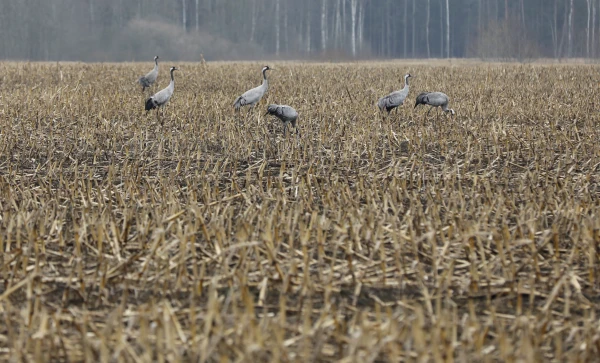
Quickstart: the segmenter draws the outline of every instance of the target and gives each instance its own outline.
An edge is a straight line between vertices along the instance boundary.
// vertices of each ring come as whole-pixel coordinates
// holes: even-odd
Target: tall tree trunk
[[[592,58],[596,58],[596,43],[595,39],[596,15],[596,0],[592,0],[592,23],[591,48],[591,54]]]
[[[404,19],[403,23],[404,27],[403,36],[403,47],[404,58],[407,58],[408,54],[407,55],[408,45],[408,37],[407,39],[408,31],[408,4],[409,0],[404,0]]]
[[[527,28],[526,27],[525,15],[525,11],[524,0],[520,0],[521,10],[521,18],[523,29]]]
[[[429,37],[430,31],[429,33],[430,19],[430,0],[426,0],[426,17],[425,26],[426,40],[426,44],[427,58],[431,58],[430,51],[430,42]]]
[[[439,28],[440,49],[440,53],[439,57],[444,58],[444,22],[443,20],[444,10],[443,0],[439,0],[439,5],[440,9],[439,14],[439,23],[440,29]],[[481,15],[481,11],[479,6],[478,12],[479,11],[478,17],[482,16]],[[481,34],[481,30],[479,27],[478,34]],[[481,3],[478,5],[481,6]]]
[[[416,35],[415,23],[416,13],[416,1],[414,0],[412,2],[412,43],[411,41],[412,52],[411,52],[413,59],[415,56],[415,49],[416,43],[415,39]]]
[[[197,33],[199,33],[199,0],[195,0],[195,28]]]
[[[181,0],[182,8],[182,23],[183,31],[185,32],[187,29],[187,21],[186,4],[186,0]]]
[[[89,11],[90,21],[89,26],[90,24],[90,29],[92,30],[94,29],[95,17],[94,9],[93,4],[94,0],[89,0]]]
[[[325,52],[327,48],[327,0],[322,0],[321,15],[321,48],[323,52]]]
[[[311,51],[311,14],[312,13],[308,12],[306,14],[306,23],[307,21],[306,30],[306,52],[309,56],[310,55]]]
[[[550,25],[551,35],[552,44],[553,48],[553,52],[554,58],[558,58],[558,39],[557,32],[558,34],[557,23],[557,1],[559,0],[554,0],[553,12],[552,17],[552,21]]]
[[[478,0],[478,34],[479,36],[482,32],[482,0]]]
[[[280,0],[275,0],[275,19],[273,19],[275,24],[275,43],[276,53],[275,51],[276,56],[279,56],[280,52]]]
[[[348,43],[347,42],[347,34],[348,34],[347,30],[347,26],[346,5],[346,0],[342,0],[342,14],[341,18],[342,30],[341,35],[342,33],[342,49],[346,49]]]
[[[449,4],[449,0],[446,0],[446,40],[447,54],[447,58],[450,58],[450,17]]]
[[[283,19],[283,29],[284,41],[285,51],[289,53],[289,47],[288,32],[289,34],[288,27],[288,20],[289,6],[289,2],[287,6],[285,6],[285,7]]]
[[[589,58],[590,56],[590,36],[591,16],[591,4],[590,0],[586,0],[587,4],[587,17],[586,38],[586,57]]]
[[[572,23],[574,8],[574,0],[570,0],[570,6],[568,18],[568,50],[567,54],[569,58],[572,57],[573,47],[573,21]]]
[[[365,18],[364,17],[364,6],[363,1],[359,1],[358,8],[358,45],[359,53],[363,51],[363,40],[364,22]]]
[[[341,25],[341,17],[340,10],[341,12],[340,5],[340,0],[337,0],[336,3],[335,23],[334,34],[334,38],[335,46],[338,47],[340,46],[340,40],[342,28]]]
[[[356,49],[356,26],[357,4],[357,0],[351,0],[351,28],[352,26],[351,33],[351,44],[352,56],[355,58],[357,54]]]
[[[257,16],[256,1],[258,0],[253,0],[252,3],[252,13],[251,17],[252,17],[251,21],[250,40],[249,38],[250,43],[254,43],[255,39],[256,28],[257,20]]]

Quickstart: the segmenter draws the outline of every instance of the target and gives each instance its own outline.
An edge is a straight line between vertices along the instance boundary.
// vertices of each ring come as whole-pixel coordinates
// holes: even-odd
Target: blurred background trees
[[[316,59],[423,58],[469,57],[524,60],[540,57],[580,57],[597,58],[599,50],[600,22],[598,18],[600,0],[282,0],[34,0],[24,1],[0,0],[0,59],[111,61],[150,60],[156,53],[171,60],[199,61],[201,53],[207,60],[230,59]]]

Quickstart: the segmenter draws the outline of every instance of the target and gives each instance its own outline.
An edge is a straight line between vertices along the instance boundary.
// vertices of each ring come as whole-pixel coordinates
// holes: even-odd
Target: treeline
[[[149,60],[155,54],[168,54],[171,60],[199,60],[202,53],[207,60],[225,59],[292,58],[332,59],[462,57],[530,59],[540,57],[597,57],[600,52],[600,0],[282,0],[34,0],[24,1],[0,0],[0,59],[112,61]]]

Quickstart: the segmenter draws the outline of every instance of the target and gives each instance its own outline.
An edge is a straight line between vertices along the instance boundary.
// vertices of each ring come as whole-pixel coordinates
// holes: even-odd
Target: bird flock
[[[268,90],[269,84],[266,72],[274,69],[267,65],[262,68],[262,84],[247,91],[235,99],[233,106],[235,111],[239,112],[242,107],[249,106],[248,113],[257,105]],[[404,86],[401,90],[395,91],[383,97],[379,98],[376,104],[382,114],[387,111],[387,117],[395,108],[397,113],[398,107],[403,105],[409,93],[409,78],[412,78],[411,74],[404,75]],[[287,105],[269,104],[265,115],[271,115],[276,117],[284,124],[284,138],[290,124],[295,130],[296,136],[300,135],[297,125],[298,113],[293,107]],[[453,116],[456,114],[454,110],[448,107],[449,102],[449,98],[445,93],[439,92],[422,92],[417,96],[414,108],[420,105],[429,105],[430,107],[426,115],[427,116],[433,108],[440,107],[444,113],[449,113]],[[145,103],[145,109],[147,112],[154,109],[157,109],[157,116],[160,108],[168,103],[174,92],[174,77],[173,72],[179,69],[175,67],[170,67],[170,74],[171,79],[169,85],[148,98]],[[155,55],[154,59],[155,65],[153,69],[145,75],[139,78],[138,82],[142,87],[142,93],[147,88],[151,87],[157,80],[159,69],[158,61],[159,57]]]

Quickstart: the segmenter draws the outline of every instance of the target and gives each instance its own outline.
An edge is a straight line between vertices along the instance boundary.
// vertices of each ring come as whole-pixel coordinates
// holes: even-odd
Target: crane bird
[[[409,82],[408,78],[412,77],[409,73],[404,76],[405,81],[405,85],[403,89],[398,91],[395,91],[386,96],[379,99],[377,105],[381,112],[387,111],[388,115],[394,109],[403,104],[409,92]]]
[[[455,110],[448,108],[449,98],[447,95],[441,92],[423,92],[417,96],[416,101],[414,108],[421,104],[431,106],[427,113],[427,116],[431,110],[436,107],[440,107],[445,112],[449,112],[453,115],[455,115]]]
[[[266,71],[273,70],[268,65],[264,66],[262,70],[263,80],[261,85],[245,92],[235,100],[234,105],[233,105],[236,111],[239,111],[240,108],[247,105],[250,105],[249,113],[258,101],[259,102],[266,92],[268,88],[268,81],[266,75]]]
[[[285,138],[287,128],[290,123],[296,130],[296,134],[299,135],[299,131],[297,125],[297,121],[298,115],[297,111],[293,108],[287,105],[270,104],[272,105],[268,105],[265,115],[269,114],[275,116],[283,122],[284,126],[284,136]]]
[[[144,76],[140,77],[138,81],[142,87],[142,92],[144,92],[146,88],[150,87],[156,81],[158,74],[158,61],[159,57],[155,55],[154,59],[155,65],[153,69]]]
[[[167,103],[171,97],[174,91],[174,79],[173,72],[179,69],[175,67],[171,67],[170,70],[171,80],[168,86],[155,94],[146,100],[145,105],[145,109],[147,112],[153,109],[157,109],[157,116],[159,108]]]

